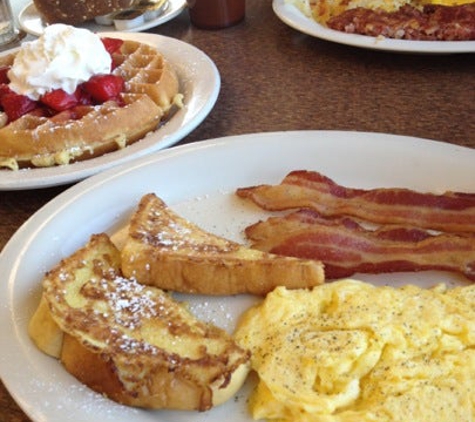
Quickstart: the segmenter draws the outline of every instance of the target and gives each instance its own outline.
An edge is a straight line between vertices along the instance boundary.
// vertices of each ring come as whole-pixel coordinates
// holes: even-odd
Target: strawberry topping
[[[121,47],[123,43],[123,40],[114,38],[104,37],[105,38],[101,38],[101,40],[107,52],[111,55],[114,53],[118,52]]]
[[[76,93],[70,94],[61,89],[57,89],[44,94],[40,99],[40,101],[47,106],[52,109],[59,112],[60,111],[66,110],[77,105],[78,103],[78,99],[75,94]]]
[[[93,99],[101,103],[105,102],[109,100],[113,100],[117,98],[124,89],[124,80],[119,76],[111,74],[104,75],[96,75],[92,77],[88,81],[84,83],[84,87],[85,91],[91,95]]]
[[[95,104],[101,104],[107,101],[114,100],[120,106],[125,105],[120,95],[124,89],[125,85],[123,78],[117,75],[109,74],[94,75],[87,81],[79,85],[74,93],[70,94],[61,89],[55,89],[45,94],[37,101],[32,100],[26,96],[14,92],[8,87],[9,81],[8,74],[9,66],[0,67],[0,110],[6,113],[8,118],[8,122],[12,122],[25,114],[34,112],[35,115],[47,115],[54,116],[60,114],[64,114],[58,119],[62,120],[68,116],[75,119],[76,112],[63,113],[67,110],[71,110],[79,106],[85,106]],[[123,40],[112,38],[101,38],[102,41],[107,51],[111,56],[121,48]],[[113,62],[112,67],[116,67]]]
[[[8,120],[9,122],[15,120],[25,114],[32,111],[38,107],[38,103],[34,101],[23,95],[17,94],[9,89],[9,92],[3,92],[0,98],[0,105],[5,113],[7,114]]]
[[[7,75],[8,70],[9,72],[10,66],[3,66],[1,67],[0,68],[0,84],[7,84],[9,83],[9,79]]]

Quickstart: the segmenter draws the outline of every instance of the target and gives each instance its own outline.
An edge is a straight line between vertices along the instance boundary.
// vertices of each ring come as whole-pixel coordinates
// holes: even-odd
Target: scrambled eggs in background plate
[[[387,12],[394,12],[398,10],[403,6],[407,4],[419,8],[426,4],[442,5],[447,6],[455,6],[465,4],[473,3],[475,0],[285,0],[287,4],[292,4],[306,16],[313,19],[317,22],[323,25],[332,17],[340,14],[347,10],[359,7],[372,10],[380,9]]]
[[[249,407],[253,418],[293,422],[393,421],[410,422],[461,422],[475,420],[475,286],[449,288],[441,284],[429,290],[414,286],[394,287],[378,287],[354,280],[341,280],[308,290],[290,290],[280,287],[269,294],[263,302],[248,310],[240,321],[235,334],[238,343],[252,351],[252,366],[259,376],[258,384],[250,399]]]

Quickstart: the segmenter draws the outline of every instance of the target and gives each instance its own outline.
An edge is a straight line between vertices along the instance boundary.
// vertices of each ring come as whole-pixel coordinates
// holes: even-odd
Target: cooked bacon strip
[[[283,210],[299,208],[311,208],[326,216],[352,216],[380,224],[396,224],[431,229],[448,232],[475,232],[475,193],[447,192],[440,195],[429,193],[424,193],[402,188],[379,188],[370,190],[349,188],[338,185],[332,180],[318,172],[306,171],[293,171],[287,175],[279,185],[262,185],[237,189],[236,194],[243,198],[249,198],[265,210]]]
[[[373,230],[365,228],[354,220],[347,217],[339,218],[324,218],[313,210],[305,209],[294,212],[283,217],[273,217],[250,226],[245,229],[246,236],[253,241],[253,248],[282,255],[318,260],[324,263],[326,279],[333,279],[351,276],[355,273],[383,273],[407,271],[439,270],[460,273],[475,282],[475,236],[471,234],[464,235],[444,234],[432,234],[424,230],[399,226],[391,226]]]
[[[404,5],[397,11],[389,12],[379,9],[354,8],[332,17],[327,22],[328,27],[342,32],[353,33],[377,37],[382,36],[389,38],[414,40],[460,41],[469,40],[475,40],[475,3],[454,6],[432,5],[425,5],[422,9],[409,5]]]

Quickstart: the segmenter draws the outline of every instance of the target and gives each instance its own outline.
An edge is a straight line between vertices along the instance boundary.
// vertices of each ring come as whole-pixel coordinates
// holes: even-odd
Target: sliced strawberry
[[[33,110],[38,106],[37,102],[32,100],[25,96],[17,94],[12,91],[1,96],[0,100],[0,104],[3,109],[3,111],[7,114],[9,122],[13,121],[17,119],[27,113]]]
[[[10,69],[10,66],[1,66],[0,69],[0,84],[8,84],[10,81],[8,77],[7,73]]]
[[[112,38],[104,37],[106,38],[101,38],[101,40],[106,50],[109,54],[111,58],[111,70],[114,70],[118,65],[114,59],[114,53],[118,53],[124,41],[120,39]]]
[[[13,92],[7,84],[3,83],[1,84],[0,85],[0,102],[3,95],[8,94]]]
[[[82,85],[79,85],[75,92],[75,95],[78,100],[78,104],[81,105],[91,105],[95,102],[94,101],[91,95],[85,90],[84,85],[85,84],[80,84]]]
[[[84,88],[92,97],[97,102],[101,103],[117,98],[124,88],[124,80],[120,76],[109,74],[103,75],[96,75],[92,77],[88,81],[83,84]]]
[[[52,109],[56,111],[63,111],[75,106],[79,103],[77,96],[74,94],[76,93],[70,94],[61,89],[56,89],[43,95],[40,99],[41,102]]]
[[[116,52],[118,52],[122,45],[124,41],[120,39],[106,37],[102,38],[100,38],[105,48],[110,55],[111,55]]]

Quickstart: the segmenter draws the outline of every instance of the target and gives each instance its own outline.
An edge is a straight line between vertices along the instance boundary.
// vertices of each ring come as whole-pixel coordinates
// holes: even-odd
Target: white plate
[[[347,45],[371,49],[397,52],[439,54],[475,52],[475,41],[423,41],[401,40],[386,38],[379,38],[355,34],[346,33],[327,28],[321,25],[312,19],[304,15],[298,8],[284,0],[273,0],[273,9],[276,15],[285,23],[291,27],[303,33],[325,40]]]
[[[153,34],[141,33],[130,33],[106,32],[99,35],[120,37],[124,39],[131,39],[150,44],[157,47],[176,69],[180,83],[180,89],[184,96],[185,107],[181,109],[165,124],[139,141],[123,149],[99,157],[68,165],[48,168],[26,169],[18,171],[0,170],[0,190],[13,190],[39,188],[69,183],[82,179],[113,166],[130,160],[159,149],[165,148],[178,142],[198,126],[206,117],[212,109],[217,99],[220,88],[220,75],[213,61],[202,51],[191,45],[176,39]]]
[[[38,36],[42,34],[45,27],[46,26],[42,19],[33,2],[27,5],[21,10],[18,18],[20,27],[26,32],[32,35]],[[175,17],[183,11],[186,6],[186,0],[169,0],[169,4],[162,14],[156,18],[142,24],[120,32],[138,32],[161,25]],[[90,21],[78,26],[88,29],[95,32],[113,31],[115,26],[99,25],[94,21]]]
[[[31,343],[27,334],[27,324],[39,300],[41,278],[45,271],[86,242],[92,233],[104,231],[112,233],[124,225],[141,196],[148,192],[155,192],[178,212],[208,230],[235,240],[243,240],[241,232],[244,227],[264,214],[251,205],[233,196],[234,188],[261,183],[278,183],[288,171],[296,169],[317,169],[340,183],[355,187],[399,186],[440,192],[449,189],[460,191],[475,191],[475,150],[422,139],[373,133],[317,131],[251,134],[212,140],[170,148],[141,158],[132,163],[94,176],[65,191],[33,215],[10,240],[0,256],[0,271],[2,278],[0,285],[0,330],[2,334],[2,351],[0,355],[0,374],[9,391],[33,421],[129,422],[220,421],[226,420],[238,422],[251,421],[246,407],[249,385],[226,404],[208,412],[146,411],[123,407],[93,393],[67,374],[58,362],[40,353]],[[213,298],[187,296],[187,300],[200,317],[210,320],[228,330],[233,330],[237,316],[256,299],[246,296]],[[444,273],[428,272],[415,274],[400,274],[358,277],[371,282],[400,284],[408,282],[427,285],[442,281],[454,284],[461,283],[461,279]]]

